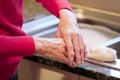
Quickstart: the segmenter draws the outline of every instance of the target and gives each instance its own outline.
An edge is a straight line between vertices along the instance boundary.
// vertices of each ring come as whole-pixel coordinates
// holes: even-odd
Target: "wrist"
[[[39,41],[41,41],[40,38],[33,38],[35,47],[35,54],[39,52],[38,51],[42,52],[40,51],[42,48],[42,43]]]
[[[62,16],[75,17],[76,17],[74,13],[71,11],[67,9],[62,9],[59,11],[60,19]]]
[[[78,25],[77,24],[77,19],[75,14],[69,10],[67,9],[62,9],[59,11],[60,19],[60,25],[61,23],[63,27],[68,27],[71,25]],[[67,25],[68,26],[66,26],[66,25]],[[74,27],[75,26],[73,26],[73,27]]]
[[[64,46],[65,45],[63,40],[61,39],[63,38],[34,38],[35,50],[35,54],[47,55],[45,54],[50,53],[57,49],[59,49],[60,46]],[[63,47],[63,49],[64,49],[64,48]]]

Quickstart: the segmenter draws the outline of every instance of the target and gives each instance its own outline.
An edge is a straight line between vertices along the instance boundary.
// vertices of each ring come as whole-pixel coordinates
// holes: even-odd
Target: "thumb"
[[[59,31],[58,32],[57,30],[56,35],[57,38],[61,38],[62,37]]]

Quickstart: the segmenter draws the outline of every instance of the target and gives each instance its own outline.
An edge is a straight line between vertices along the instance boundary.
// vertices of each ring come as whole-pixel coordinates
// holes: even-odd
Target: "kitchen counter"
[[[32,57],[25,57],[24,59],[32,61],[36,63],[43,64],[41,65],[49,66],[53,68],[55,68],[69,72],[79,75],[85,76],[93,79],[100,80],[120,80],[120,71],[115,70],[111,69],[96,65],[86,62],[81,65],[79,66],[81,67],[72,68],[63,63],[49,59],[47,59],[43,57],[36,55]]]

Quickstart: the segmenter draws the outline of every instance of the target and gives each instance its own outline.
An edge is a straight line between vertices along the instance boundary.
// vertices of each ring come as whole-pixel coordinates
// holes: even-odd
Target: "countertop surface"
[[[63,63],[49,59],[45,58],[41,56],[36,55],[32,57],[27,57],[23,58],[37,63],[52,67],[52,68],[56,68],[66,71],[76,74],[85,76],[93,79],[100,80],[120,80],[120,71],[115,70],[104,67],[97,65],[92,64],[87,62],[85,62],[78,67],[74,68],[72,68]]]

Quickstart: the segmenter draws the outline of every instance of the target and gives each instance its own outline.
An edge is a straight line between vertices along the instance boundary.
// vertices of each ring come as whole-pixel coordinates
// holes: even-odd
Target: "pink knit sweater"
[[[30,36],[26,36],[26,35],[22,30],[21,28],[23,23],[23,19],[22,8],[23,0],[0,0],[0,80],[7,80],[12,77],[17,68],[18,64],[19,63],[23,56],[32,56],[34,53],[35,48],[33,38]],[[58,13],[60,9],[65,8],[72,10],[71,9],[71,8],[67,1],[68,0],[36,0],[37,2],[41,2],[44,7],[50,11],[50,12],[58,17],[59,17],[59,15]],[[30,3],[29,5],[31,5]]]

